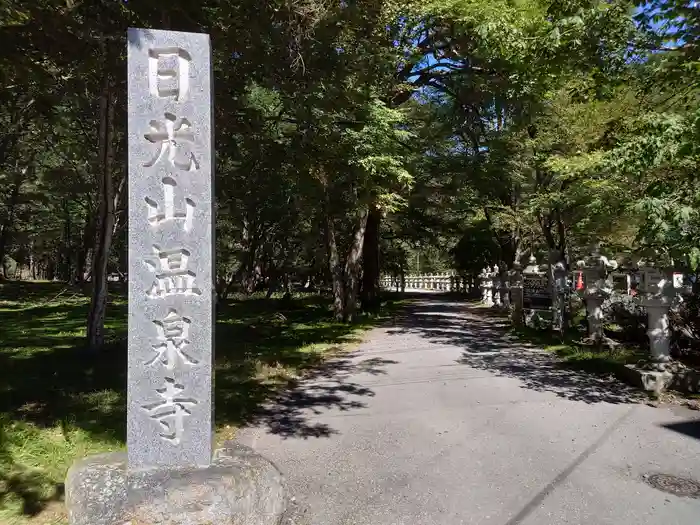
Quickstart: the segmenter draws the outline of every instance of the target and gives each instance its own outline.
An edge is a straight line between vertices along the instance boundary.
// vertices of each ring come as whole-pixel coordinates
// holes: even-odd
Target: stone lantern
[[[566,266],[562,260],[552,266],[553,288],[553,327],[561,331],[565,329],[564,322],[568,285],[567,280],[568,273]]]
[[[510,296],[510,291],[509,272],[507,271],[507,267],[504,262],[501,266],[500,275],[500,279],[501,285],[499,289],[500,297],[500,302],[504,309],[509,310],[511,305]]]
[[[509,272],[510,292],[512,297],[513,307],[511,318],[512,322],[515,326],[519,326],[522,324],[523,316],[523,277],[520,263],[516,261],[513,265],[513,269]]]
[[[492,277],[492,300],[493,306],[497,308],[501,306],[501,297],[500,293],[501,283],[501,279],[500,270],[498,265],[494,265],[491,275]]]
[[[483,304],[489,307],[493,306],[492,295],[492,288],[493,284],[491,279],[492,273],[491,268],[488,266],[483,269],[481,276],[480,274],[481,279],[482,299]]]
[[[539,274],[540,272],[539,266],[536,259],[534,255],[531,255],[528,261],[528,265],[522,272],[526,274]]]
[[[670,348],[669,310],[676,295],[674,284],[671,272],[661,270],[650,265],[640,267],[641,279],[640,304],[646,308],[648,317],[648,329],[647,333],[649,338],[652,362],[655,369],[662,371],[666,369],[667,364],[671,361]]]
[[[589,256],[577,262],[578,268],[583,272],[585,287],[583,294],[586,306],[589,338],[596,343],[600,343],[604,340],[602,303],[612,294],[612,288],[607,278],[610,271],[617,269],[617,261],[609,260],[600,253],[599,247],[595,247]]]

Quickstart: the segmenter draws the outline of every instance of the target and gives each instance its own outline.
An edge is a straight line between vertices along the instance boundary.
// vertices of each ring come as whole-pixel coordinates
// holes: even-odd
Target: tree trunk
[[[244,250],[240,270],[240,281],[243,292],[248,295],[254,293],[257,276],[256,273],[256,262],[259,242],[256,233],[251,231],[251,226],[249,220],[244,220],[244,225],[242,233],[242,242]]]
[[[36,280],[36,268],[34,258],[34,243],[32,239],[29,245],[29,252],[28,256],[29,266],[29,278],[35,280]]]
[[[381,211],[373,205],[367,219],[366,228],[363,246],[363,269],[361,296],[362,310],[370,312],[376,312],[380,306],[379,273],[379,231],[381,219]]]
[[[92,289],[90,309],[88,316],[87,341],[90,349],[97,351],[104,346],[104,326],[108,294],[107,269],[115,223],[115,207],[113,176],[112,170],[113,166],[114,148],[113,144],[115,105],[112,92],[112,83],[109,75],[105,75],[100,100],[100,118],[98,144],[99,157],[98,192],[99,205],[96,218],[95,239],[95,245],[92,263]]]
[[[266,299],[270,299],[275,291],[279,288],[279,275],[276,270],[272,270],[269,274],[268,283],[268,287],[266,295]]]
[[[352,322],[357,308],[357,297],[359,281],[365,234],[368,220],[368,209],[365,208],[359,211],[358,223],[346,261],[345,268],[345,299],[343,311],[343,320],[346,322]]]
[[[521,243],[518,239],[513,257],[511,264],[513,265],[516,263],[520,263],[522,258],[523,254]]]
[[[14,224],[15,209],[18,202],[22,182],[25,178],[28,168],[23,169],[25,170],[16,169],[15,176],[9,202],[7,207],[8,209],[6,218],[0,229],[0,263],[2,266],[2,277],[7,278],[5,259],[10,233]]]
[[[70,282],[73,277],[73,262],[71,241],[72,233],[72,229],[70,209],[67,200],[63,199],[62,205],[64,214],[64,237],[62,271],[61,279]]]
[[[567,246],[567,241],[566,226],[562,218],[561,210],[557,209],[556,218],[557,221],[558,243],[557,249],[558,248],[560,260],[566,262],[568,269]]]
[[[95,233],[95,212],[91,208],[87,212],[86,220],[82,236],[81,247],[78,254],[76,268],[76,276],[75,278],[77,283],[82,283],[86,281],[88,276],[91,272],[93,256]]]
[[[326,211],[325,215],[326,229],[326,239],[327,243],[329,267],[332,279],[333,303],[333,312],[336,320],[342,321],[344,316],[344,291],[343,272],[341,264],[336,241],[335,228],[333,217]]]

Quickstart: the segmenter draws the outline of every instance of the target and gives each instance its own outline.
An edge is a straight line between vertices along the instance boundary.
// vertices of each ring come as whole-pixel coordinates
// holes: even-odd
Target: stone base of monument
[[[654,370],[653,367],[632,365],[626,365],[625,379],[631,384],[650,392],[660,393],[670,389],[686,393],[700,393],[700,372],[691,368],[686,367],[679,363],[675,362],[668,366],[663,370]]]
[[[625,365],[625,380],[629,383],[648,392],[659,394],[668,388],[673,378],[673,374],[667,371],[649,370],[633,365]]]
[[[286,515],[288,500],[283,476],[273,464],[247,447],[228,441],[223,448],[216,451],[212,464],[205,468],[177,469],[153,469],[126,473],[126,453],[115,453],[92,456],[76,462],[69,470],[66,481],[66,503],[70,525],[278,525]]]

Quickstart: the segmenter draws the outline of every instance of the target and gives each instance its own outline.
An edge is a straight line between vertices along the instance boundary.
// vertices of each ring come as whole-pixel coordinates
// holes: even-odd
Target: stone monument
[[[127,422],[127,453],[99,455],[76,462],[67,473],[66,500],[71,525],[122,525],[128,523],[151,525],[212,525],[236,523],[279,524],[287,504],[282,476],[274,466],[247,448],[231,443],[214,452],[212,421],[214,250],[212,118],[212,82],[209,35],[137,29],[128,30],[129,254],[129,302]]]

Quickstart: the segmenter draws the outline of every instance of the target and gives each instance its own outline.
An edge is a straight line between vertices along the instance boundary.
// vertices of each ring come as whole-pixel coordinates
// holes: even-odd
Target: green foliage
[[[349,329],[325,318],[326,303],[292,299],[296,288],[333,289],[335,308],[348,319],[359,284],[370,293],[378,271],[399,274],[453,269],[476,274],[486,264],[503,261],[508,266],[529,252],[542,256],[554,253],[572,262],[582,255],[590,241],[604,242],[611,251],[652,250],[665,260],[697,271],[700,263],[700,19],[685,1],[650,1],[636,11],[634,2],[593,0],[0,1],[0,259],[3,279],[48,279],[85,285],[96,248],[98,204],[108,198],[114,205],[114,242],[107,247],[109,272],[126,273],[126,157],[125,36],[127,26],[173,29],[211,34],[215,77],[217,288],[221,300],[264,293],[280,299],[222,308],[220,332],[228,335],[223,346],[235,353],[221,366],[231,394],[224,402],[230,421],[244,421],[252,408],[238,397],[243,382],[255,406],[295,373],[317,361],[319,351],[349,335]],[[81,390],[85,377],[59,367],[52,356],[60,349],[75,349],[84,334],[85,300],[72,288],[55,289],[56,301],[21,304],[16,298],[0,316],[6,316],[4,354],[30,367],[28,375],[56,366],[58,383],[52,385],[67,391],[50,422],[40,425],[28,420],[15,427],[36,442],[57,438],[58,421],[55,417],[80,414],[64,428],[78,444],[95,437],[83,419],[84,410],[103,410],[107,422],[114,416],[113,385],[101,385],[94,399]],[[109,304],[107,345],[120,345],[123,301]],[[54,471],[42,474],[37,494],[49,498]],[[106,193],[100,182],[107,169],[115,194]],[[98,447],[114,445],[113,434],[95,438]],[[105,100],[115,108],[114,120],[99,110]],[[250,317],[248,309],[263,303],[265,313]],[[109,171],[101,146],[116,159]],[[241,340],[242,355],[225,345]],[[74,453],[65,442],[57,458]],[[288,321],[269,312],[270,305]]]

